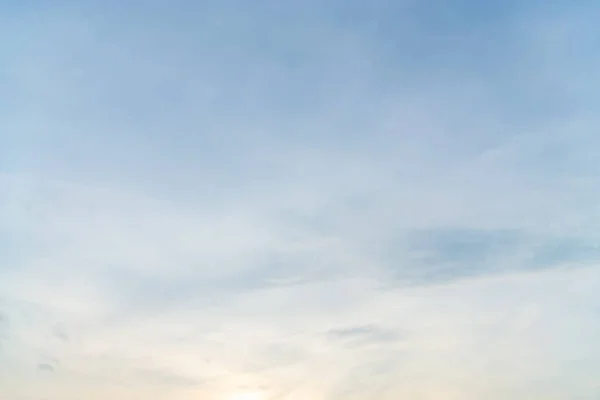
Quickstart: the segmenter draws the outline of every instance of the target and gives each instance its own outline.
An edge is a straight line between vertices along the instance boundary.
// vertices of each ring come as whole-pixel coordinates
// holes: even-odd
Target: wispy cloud
[[[134,5],[91,4],[5,9],[0,31],[9,40],[1,73],[0,194],[0,391],[15,399],[56,398],[227,399],[234,391],[263,391],[269,399],[472,399],[591,398],[600,392],[594,372],[600,367],[598,304],[598,152],[596,105],[594,35],[599,8],[591,3],[453,2],[329,2],[238,4],[231,2],[154,2]]]

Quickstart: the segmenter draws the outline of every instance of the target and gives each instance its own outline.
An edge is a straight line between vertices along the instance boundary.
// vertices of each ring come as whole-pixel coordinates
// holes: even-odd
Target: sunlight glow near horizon
[[[267,400],[265,395],[263,392],[255,391],[249,391],[247,392],[239,392],[234,394],[230,396],[228,400]]]

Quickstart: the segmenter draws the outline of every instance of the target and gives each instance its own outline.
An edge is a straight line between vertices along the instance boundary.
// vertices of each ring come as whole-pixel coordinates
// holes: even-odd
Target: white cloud
[[[135,195],[45,182],[44,196],[31,189],[4,214],[5,227],[18,229],[30,240],[28,256],[4,272],[0,288],[17,304],[35,304],[37,327],[13,328],[25,365],[36,365],[39,350],[62,360],[54,375],[64,376],[65,382],[38,386],[37,390],[69,396],[81,395],[92,387],[115,388],[116,393],[139,393],[139,385],[157,387],[157,393],[214,394],[237,385],[267,386],[270,391],[284,391],[292,400],[299,389],[311,391],[316,398],[352,391],[358,396],[383,385],[381,395],[452,396],[467,398],[517,389],[524,382],[539,378],[552,388],[551,374],[564,363],[575,363],[591,351],[588,346],[577,347],[599,329],[591,316],[596,273],[592,268],[488,278],[430,287],[381,290],[381,269],[377,259],[353,246],[354,234],[329,236],[305,229],[296,231],[297,224],[274,224],[277,213],[246,212],[247,218],[226,218],[231,214],[182,209]],[[353,348],[332,340],[326,333],[331,330],[372,324],[399,332],[398,342]],[[286,263],[294,267],[288,274],[313,274],[323,267],[334,267],[334,273],[298,285],[271,286],[251,276],[274,254],[284,260],[265,275],[286,274]],[[386,371],[361,383],[351,376],[360,370],[379,367]],[[68,328],[69,343],[51,338],[54,323],[61,322]],[[594,390],[580,373],[583,394]],[[131,382],[127,388],[117,388],[119,378]],[[156,373],[143,371],[164,371],[166,387]],[[401,388],[396,385],[397,376],[403,376]],[[78,379],[79,388],[69,379]],[[197,379],[197,388],[188,384]]]

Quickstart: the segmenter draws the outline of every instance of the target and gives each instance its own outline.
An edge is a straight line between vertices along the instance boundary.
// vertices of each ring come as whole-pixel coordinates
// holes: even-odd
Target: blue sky
[[[0,391],[15,400],[133,399],[283,400],[388,399],[591,399],[599,396],[600,274],[599,153],[597,56],[599,6],[594,2],[420,1],[155,1],[139,2],[0,2],[0,295]]]

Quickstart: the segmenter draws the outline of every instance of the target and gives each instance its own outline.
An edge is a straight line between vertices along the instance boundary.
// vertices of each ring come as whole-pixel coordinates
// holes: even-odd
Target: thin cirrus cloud
[[[477,2],[448,2],[266,2],[147,2],[143,4],[91,3],[5,7],[0,31],[8,40],[3,52],[0,153],[0,391],[13,399],[143,398],[226,399],[241,393],[262,393],[268,399],[471,399],[592,398],[600,393],[595,372],[600,366],[598,307],[598,151],[595,72],[599,59],[593,50],[599,7],[592,2],[567,3]]]

